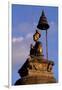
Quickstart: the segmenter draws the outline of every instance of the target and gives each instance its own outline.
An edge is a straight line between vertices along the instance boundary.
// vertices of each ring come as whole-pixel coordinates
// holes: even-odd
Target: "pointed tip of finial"
[[[45,16],[44,10],[42,10],[42,16]]]

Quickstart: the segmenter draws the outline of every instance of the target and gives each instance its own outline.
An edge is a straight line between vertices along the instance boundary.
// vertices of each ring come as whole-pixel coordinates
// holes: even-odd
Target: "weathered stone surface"
[[[50,77],[50,78],[54,77],[54,76],[53,72],[44,71],[36,70],[38,71],[34,70],[28,70],[28,76],[31,76],[29,77],[33,76],[36,77],[34,76],[41,77]]]
[[[15,85],[21,85],[34,84],[41,84],[52,83],[56,83],[56,81],[54,77],[47,77],[41,76],[43,77],[39,76],[27,76],[25,77],[24,77],[20,79],[17,81],[16,81]]]
[[[21,77],[25,76],[29,74],[29,70],[33,70],[32,71],[34,70],[36,73],[36,71],[40,71],[41,73],[41,71],[48,72],[52,72],[53,62],[54,61],[41,60],[40,61],[37,59],[32,60],[28,59],[27,59],[25,63],[23,65],[19,70],[18,72]],[[35,73],[34,72],[34,74],[35,74]]]
[[[29,59],[27,59],[23,66],[22,65],[22,69],[21,67],[18,72],[21,78],[22,79],[17,80],[15,84],[16,85],[20,85],[33,84],[38,84],[42,83],[40,84],[45,83],[56,83],[56,81],[54,77],[53,71],[52,71],[54,63],[52,62],[54,61],[40,60],[40,63],[38,59],[33,59],[35,60]]]

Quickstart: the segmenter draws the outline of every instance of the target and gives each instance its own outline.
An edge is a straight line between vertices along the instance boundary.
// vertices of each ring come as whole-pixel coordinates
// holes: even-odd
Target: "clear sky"
[[[18,69],[20,69],[20,68],[26,60],[28,57],[30,48],[30,44],[32,43],[34,44],[32,37],[32,36],[35,32],[38,22],[42,12],[43,9],[44,11],[46,16],[49,24],[50,26],[49,30],[48,31],[48,56],[49,60],[53,60],[55,64],[54,68],[53,66],[54,75],[57,81],[58,79],[58,8],[56,7],[40,6],[23,5],[21,5],[13,4],[12,7],[12,84],[14,84],[16,80],[20,78],[18,73]],[[45,42],[46,44],[45,39],[45,31],[39,31],[41,32],[41,36],[40,41],[42,42],[43,46],[43,52],[45,59],[46,57],[46,51]]]

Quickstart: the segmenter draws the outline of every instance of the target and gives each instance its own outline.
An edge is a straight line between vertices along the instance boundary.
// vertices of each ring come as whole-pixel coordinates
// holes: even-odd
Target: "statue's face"
[[[33,38],[35,42],[36,41],[39,39],[39,35],[40,34],[36,33]]]

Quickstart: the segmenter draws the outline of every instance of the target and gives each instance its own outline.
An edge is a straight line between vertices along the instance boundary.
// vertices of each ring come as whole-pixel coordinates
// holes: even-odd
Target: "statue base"
[[[21,85],[34,84],[43,84],[46,83],[44,84],[49,83],[56,83],[56,81],[54,77],[54,74],[52,70],[54,63],[53,61],[49,60],[44,60],[46,59],[39,60],[35,58],[33,59],[35,60],[29,59],[27,59],[23,66],[22,65],[22,69],[21,67],[18,72],[21,78],[20,79],[16,81],[15,85]]]

